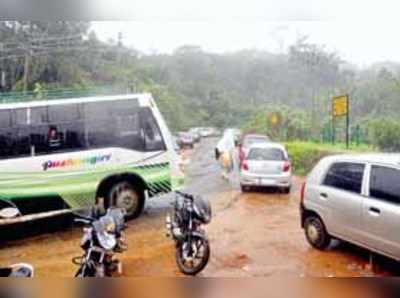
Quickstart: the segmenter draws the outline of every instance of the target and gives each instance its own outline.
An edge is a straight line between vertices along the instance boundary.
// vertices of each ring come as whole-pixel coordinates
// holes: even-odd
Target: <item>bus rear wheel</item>
[[[122,181],[116,183],[111,187],[107,197],[106,203],[106,207],[110,207],[112,206],[125,209],[127,213],[126,215],[126,219],[132,219],[136,218],[140,216],[144,208],[144,191],[141,189],[132,185],[132,184],[126,181]]]

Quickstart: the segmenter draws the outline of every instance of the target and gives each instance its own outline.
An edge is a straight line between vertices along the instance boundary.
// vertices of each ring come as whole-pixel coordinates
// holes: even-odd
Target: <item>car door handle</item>
[[[369,213],[374,216],[379,216],[381,212],[380,209],[374,207],[370,207],[369,209]]]
[[[322,198],[327,199],[328,198],[328,194],[326,193],[320,193],[320,195]]]

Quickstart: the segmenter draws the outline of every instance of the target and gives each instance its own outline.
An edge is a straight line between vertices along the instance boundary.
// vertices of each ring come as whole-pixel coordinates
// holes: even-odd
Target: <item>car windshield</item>
[[[254,148],[250,150],[247,160],[260,161],[282,161],[286,160],[284,152],[280,149],[276,148]]]

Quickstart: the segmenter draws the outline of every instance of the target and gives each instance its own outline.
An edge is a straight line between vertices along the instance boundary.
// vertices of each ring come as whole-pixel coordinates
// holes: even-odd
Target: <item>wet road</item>
[[[186,153],[188,160],[187,170],[188,176],[188,192],[206,195],[211,201],[213,206],[213,221],[207,228],[211,242],[212,254],[209,264],[201,276],[305,276],[350,276],[397,275],[395,263],[382,257],[374,257],[375,266],[369,266],[369,253],[349,245],[337,244],[324,253],[310,248],[299,225],[298,198],[302,178],[295,177],[293,191],[289,196],[272,190],[240,194],[235,176],[229,182],[221,178],[218,165],[213,158],[214,139],[205,139],[195,150]],[[54,220],[31,224],[23,229],[24,233],[19,240],[5,241],[1,243],[0,256],[0,265],[18,262],[28,262],[35,266],[37,276],[73,277],[76,268],[71,262],[72,257],[80,255],[79,243],[82,232],[80,227],[71,227],[71,223],[58,224]],[[172,200],[171,195],[162,198],[150,199],[143,216],[129,224],[127,235],[129,250],[120,257],[124,267],[124,276],[174,276],[179,274],[175,264],[175,255],[173,243],[165,237],[164,225],[165,215],[169,211]],[[7,232],[17,238],[22,232],[16,228]]]

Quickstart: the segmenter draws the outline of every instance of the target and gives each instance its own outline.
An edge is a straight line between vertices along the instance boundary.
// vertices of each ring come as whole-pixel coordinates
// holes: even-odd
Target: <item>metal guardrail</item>
[[[64,210],[59,210],[46,212],[35,214],[25,215],[13,218],[7,219],[0,219],[0,226],[2,226],[14,224],[23,223],[36,220],[52,217],[68,214],[72,213],[73,211],[74,210],[66,209],[62,209]]]
[[[87,89],[83,89],[79,90],[75,89],[43,90],[38,91],[16,92],[8,92],[0,93],[0,103],[7,103],[26,102],[42,100],[50,100],[71,98],[84,97],[96,96],[105,95],[113,95],[126,93],[126,91],[121,88],[111,88],[99,87],[101,88]]]

